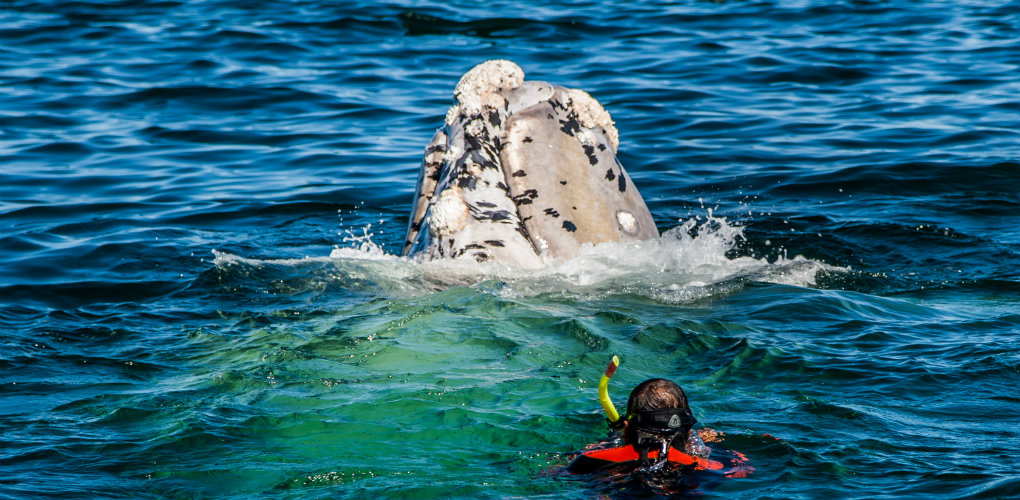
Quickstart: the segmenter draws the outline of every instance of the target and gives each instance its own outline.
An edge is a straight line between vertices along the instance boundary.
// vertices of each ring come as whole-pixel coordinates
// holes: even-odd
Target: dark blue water
[[[9,0],[0,4],[0,498],[626,498],[628,491],[557,472],[575,451],[605,435],[594,386],[610,354],[624,359],[612,387],[618,403],[645,377],[669,377],[687,388],[698,421],[727,434],[723,446],[746,453],[756,473],[692,492],[714,498],[1018,498],[1020,491],[1020,5],[1015,1],[566,2],[538,8],[526,2],[76,1]],[[630,248],[596,248],[576,260],[536,274],[449,263],[418,265],[398,258],[422,150],[442,120],[460,75],[492,57],[514,60],[530,78],[587,90],[611,113],[621,134],[620,159],[649,204],[664,239]]]

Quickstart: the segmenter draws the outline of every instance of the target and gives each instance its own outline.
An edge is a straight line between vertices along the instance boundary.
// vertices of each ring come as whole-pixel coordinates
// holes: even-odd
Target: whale
[[[525,81],[523,69],[509,60],[490,60],[473,67],[461,77],[454,90],[455,103],[448,109],[444,121],[424,150],[402,255],[412,260],[467,259],[527,269],[537,269],[574,258],[585,244],[642,241],[660,236],[642,196],[617,158],[619,134],[609,113],[589,93],[540,81]]]

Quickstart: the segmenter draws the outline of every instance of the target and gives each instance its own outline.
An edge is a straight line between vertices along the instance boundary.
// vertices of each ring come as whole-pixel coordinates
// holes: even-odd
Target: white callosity
[[[455,186],[444,191],[436,198],[429,211],[428,220],[428,230],[433,237],[440,237],[444,235],[455,234],[466,226],[469,215],[467,206],[464,202],[460,189]]]
[[[625,210],[621,210],[616,213],[617,220],[621,228],[625,231],[629,233],[634,232],[637,227],[637,221],[633,214]]]
[[[454,95],[458,102],[447,115],[446,124],[452,126],[458,115],[473,116],[480,114],[486,109],[505,109],[505,92],[516,88],[522,85],[524,81],[524,71],[516,64],[507,60],[490,60],[476,66],[462,76],[455,89]]]
[[[568,93],[570,100],[570,107],[576,112],[579,121],[582,127],[589,129],[601,128],[609,139],[613,147],[614,151],[618,151],[619,145],[619,134],[609,113],[602,107],[600,103],[583,90],[575,89],[568,89]]]

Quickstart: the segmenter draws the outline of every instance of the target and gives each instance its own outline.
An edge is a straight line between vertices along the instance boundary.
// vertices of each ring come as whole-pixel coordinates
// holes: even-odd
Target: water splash
[[[737,290],[750,280],[806,287],[816,286],[816,275],[821,271],[839,271],[843,269],[799,256],[791,258],[781,256],[771,262],[766,259],[732,255],[743,235],[743,227],[716,216],[709,209],[706,215],[689,218],[654,240],[622,243],[614,242],[582,246],[577,256],[569,260],[552,262],[541,270],[524,270],[493,262],[479,263],[469,258],[420,262],[388,253],[373,240],[372,223],[362,227],[360,234],[346,229],[341,245],[333,249],[327,257],[296,259],[247,259],[216,251],[215,265],[222,269],[235,264],[277,268],[278,272],[266,275],[278,280],[304,280],[309,272],[346,289],[392,297],[417,296],[457,286],[479,286],[483,283],[496,283],[481,288],[507,298],[555,294],[573,298],[596,298],[624,294],[637,295],[668,303],[684,303]]]
[[[585,245],[577,257],[537,272],[534,277],[522,276],[514,286],[527,296],[543,287],[534,287],[535,278],[554,278],[559,283],[550,283],[545,279],[546,292],[559,291],[569,295],[592,295],[635,294],[670,303],[684,303],[733,290],[749,280],[809,287],[817,285],[816,276],[819,271],[837,271],[842,269],[798,256],[792,258],[780,257],[770,263],[767,259],[731,255],[743,235],[743,228],[709,212],[706,216],[690,218],[663,233],[659,239],[633,243],[605,243],[597,245]]]
[[[344,229],[345,234],[342,238],[342,243],[351,244],[351,246],[345,247],[335,247],[330,254],[330,258],[335,259],[351,258],[352,259],[364,259],[377,260],[391,258],[395,256],[388,255],[382,247],[375,243],[371,238],[376,235],[371,232],[373,224],[369,223],[362,228],[362,234],[358,235],[349,229]]]

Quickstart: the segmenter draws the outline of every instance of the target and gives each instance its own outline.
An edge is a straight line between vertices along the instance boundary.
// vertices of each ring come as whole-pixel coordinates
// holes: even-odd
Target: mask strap
[[[640,466],[648,468],[650,464],[648,456],[648,447],[639,447],[639,456],[640,460],[639,462]]]

